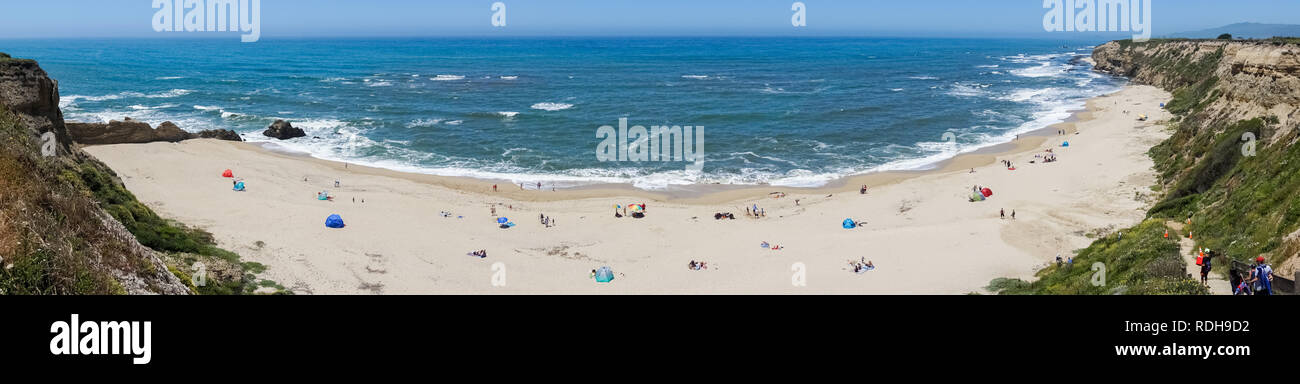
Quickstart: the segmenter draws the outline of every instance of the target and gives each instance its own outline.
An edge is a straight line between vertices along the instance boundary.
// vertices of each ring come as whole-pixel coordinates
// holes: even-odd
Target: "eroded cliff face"
[[[1093,54],[1097,70],[1131,78],[1133,82],[1157,86],[1172,92],[1207,80],[1213,83],[1204,94],[1204,110],[1198,111],[1211,121],[1242,120],[1258,117],[1277,117],[1279,130],[1272,132],[1281,135],[1300,125],[1300,115],[1296,112],[1300,104],[1300,46],[1281,42],[1263,41],[1181,40],[1165,41],[1155,40],[1145,43],[1111,42],[1098,47]]]
[[[1294,38],[1251,41],[1201,40],[1153,40],[1142,44],[1129,41],[1110,42],[1095,49],[1093,56],[1097,70],[1131,78],[1133,82],[1157,86],[1172,92],[1174,97],[1165,107],[1179,117],[1169,123],[1175,130],[1171,138],[1150,151],[1162,178],[1164,198],[1149,211],[1150,216],[1181,221],[1192,218],[1190,230],[1197,234],[1197,245],[1226,252],[1232,259],[1243,260],[1264,256],[1280,276],[1291,277],[1300,267],[1300,200],[1300,114],[1300,46]]]
[[[58,106],[59,95],[57,82],[51,79],[34,60],[14,59],[5,54],[0,54],[0,103],[18,116],[36,138],[47,132],[54,132],[57,136],[60,154],[68,154],[71,141],[67,135],[62,113]]]
[[[58,103],[58,86],[34,61],[14,59],[0,53],[0,294],[189,294],[192,290],[171,272],[158,253],[144,246],[116,219],[102,209],[83,179],[84,175],[102,176],[108,182],[120,184],[110,169],[71,144]],[[42,146],[55,149],[54,156],[44,156]],[[52,131],[56,139],[53,143],[41,138]]]

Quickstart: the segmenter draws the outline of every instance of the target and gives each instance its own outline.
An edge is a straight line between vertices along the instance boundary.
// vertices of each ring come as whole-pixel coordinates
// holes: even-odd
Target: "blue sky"
[[[791,35],[1018,37],[1062,38],[1062,33],[1044,33],[1041,20],[1046,11],[1038,0],[806,0],[808,27],[797,29],[790,26],[792,0],[502,0],[507,6],[507,27],[495,29],[490,25],[492,0],[262,0],[262,37],[343,36],[462,36],[639,35]],[[0,8],[0,38],[141,37],[163,36],[151,29],[152,0],[45,0],[41,1],[7,1]],[[1300,0],[1153,0],[1154,36],[1244,22],[1300,24]],[[1100,37],[1125,38],[1126,33],[1109,33]]]

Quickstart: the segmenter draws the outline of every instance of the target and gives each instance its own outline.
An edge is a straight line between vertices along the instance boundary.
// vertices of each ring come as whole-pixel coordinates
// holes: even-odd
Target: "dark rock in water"
[[[289,122],[282,120],[277,120],[262,133],[266,136],[283,140],[306,136],[306,132],[299,128],[294,128]]]
[[[192,135],[195,138],[214,139],[232,141],[243,141],[239,134],[232,130],[222,129],[217,129],[213,130],[204,130]]]
[[[195,134],[187,132],[171,122],[163,122],[155,130],[146,123],[127,118],[122,121],[111,121],[107,124],[101,123],[80,123],[70,122],[66,124],[68,134],[74,142],[86,145],[98,145],[161,142],[178,142],[191,139],[202,138],[208,138],[233,141],[243,141],[238,134],[230,130],[206,130]]]
[[[191,138],[191,134],[183,130],[170,121],[160,124],[154,131],[155,141],[179,142]]]
[[[87,145],[119,144],[128,143],[145,143],[164,140],[159,139],[157,133],[149,124],[127,119],[123,121],[111,121],[107,124],[101,123],[80,123],[70,122],[66,124],[68,134],[74,142]]]

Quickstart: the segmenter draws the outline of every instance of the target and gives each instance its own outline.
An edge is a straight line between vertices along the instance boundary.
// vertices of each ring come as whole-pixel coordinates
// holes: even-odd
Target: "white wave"
[[[985,84],[956,82],[951,85],[950,90],[947,94],[952,96],[963,97],[975,97],[985,95],[985,90],[989,85]]]
[[[347,81],[349,79],[342,77],[331,77],[324,79],[320,80],[320,82],[327,83],[339,82],[343,81]]]
[[[497,114],[508,119],[513,118],[520,114],[520,112],[506,111],[500,111],[502,112],[497,112]]]
[[[537,103],[531,106],[532,109],[535,109],[549,111],[557,111],[570,109],[574,106],[573,104],[563,103],[543,102],[541,103]]]
[[[427,127],[436,125],[443,121],[442,119],[417,119],[406,124],[406,128]]]
[[[1016,102],[1026,102],[1034,100],[1053,92],[1060,92],[1061,90],[1054,88],[1045,88],[1033,89],[1028,88],[1024,89],[1017,89],[1004,96],[997,97],[997,99]]]
[[[209,111],[220,111],[222,107],[214,106],[210,106],[194,105],[193,108],[198,110]]]
[[[891,88],[893,89],[889,89],[893,92],[901,92],[905,90],[902,88]]]
[[[440,74],[429,80],[434,81],[452,81],[461,80],[465,79],[465,76]]]
[[[155,80],[173,80],[182,79],[185,77],[177,76],[168,76],[166,77],[156,77]]]
[[[978,65],[977,68],[998,68],[1001,66],[994,64],[996,65]]]
[[[939,78],[938,77],[930,76],[910,76],[909,79],[920,80],[939,80]]]
[[[367,86],[372,87],[385,87],[392,86],[392,83],[387,81],[379,81],[381,82],[376,82],[367,84]]]
[[[183,96],[188,95],[194,91],[183,89],[173,89],[171,90],[154,94],[145,95],[144,98],[171,98]]]
[[[681,77],[686,79],[690,79],[701,80],[709,79],[710,77],[706,75],[682,75]]]
[[[500,79],[503,80],[516,80],[520,77],[518,76],[500,76]]]
[[[1043,63],[1039,65],[1032,67],[1016,69],[1011,70],[1010,73],[1017,76],[1031,78],[1052,77],[1059,76],[1066,73],[1067,67],[1064,65],[1054,65],[1051,63]]]
[[[459,125],[463,123],[463,120],[452,120],[454,121],[449,121],[444,124],[448,125]]]

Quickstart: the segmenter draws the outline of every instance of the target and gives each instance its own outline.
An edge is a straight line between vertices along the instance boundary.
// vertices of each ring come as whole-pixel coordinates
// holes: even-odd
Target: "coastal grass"
[[[46,172],[60,165],[47,161],[34,154],[35,141],[15,115],[0,106],[0,294],[44,295],[49,294],[117,294],[126,292],[108,269],[132,270],[139,267],[138,263],[112,257],[98,257],[100,253],[117,250],[123,245],[104,231],[92,201],[84,198],[73,189],[48,179]]]
[[[196,285],[189,281],[196,293],[221,295],[250,294],[258,288],[256,274],[265,272],[265,266],[257,263],[241,262],[239,254],[218,247],[212,234],[201,229],[189,227],[181,223],[162,218],[142,203],[129,191],[106,168],[84,165],[75,172],[65,172],[62,177],[90,192],[100,204],[102,208],[119,221],[133,234],[141,244],[166,254],[166,260],[175,269],[195,271],[200,266],[206,269],[203,284]],[[218,266],[223,273],[217,273]],[[288,293],[281,289],[279,293]]]
[[[113,270],[131,274],[154,275],[161,272],[149,258],[142,256],[104,223],[116,219],[142,245],[160,253],[168,272],[183,281],[194,294],[248,294],[267,284],[255,276],[266,270],[263,264],[241,262],[238,254],[218,247],[210,233],[162,218],[135,198],[106,166],[92,158],[76,155],[47,158],[39,155],[39,145],[23,123],[12,113],[0,106],[0,294],[123,294],[127,292],[114,276]],[[193,285],[192,274],[199,262],[217,269],[204,275],[205,284]],[[278,293],[288,293],[272,282]]]
[[[1027,282],[1019,279],[1001,278],[993,280],[986,289],[999,294],[1010,295],[1042,294],[1061,295],[1110,295],[1114,294],[1161,295],[1208,294],[1207,289],[1187,276],[1177,240],[1163,237],[1166,228],[1162,219],[1149,219],[1136,226],[1123,230],[1124,236],[1110,235],[1096,240],[1089,246],[1079,251],[1072,263],[1055,264],[1039,271],[1035,281]]]

